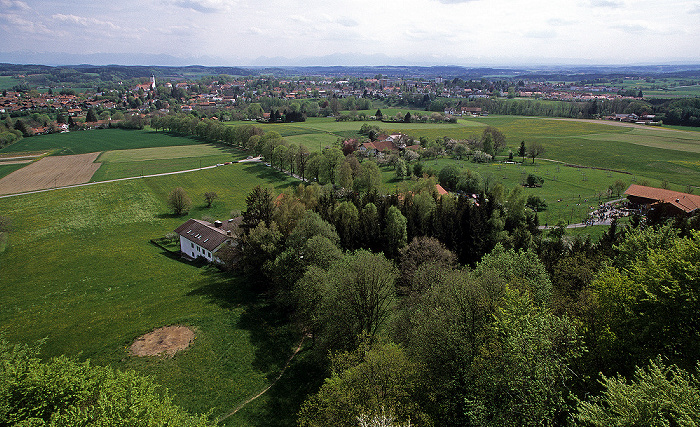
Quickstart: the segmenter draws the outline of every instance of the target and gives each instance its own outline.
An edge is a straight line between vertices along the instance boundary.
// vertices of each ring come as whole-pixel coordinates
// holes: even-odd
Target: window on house
[[[192,243],[191,242],[191,247],[194,248],[194,244]]]

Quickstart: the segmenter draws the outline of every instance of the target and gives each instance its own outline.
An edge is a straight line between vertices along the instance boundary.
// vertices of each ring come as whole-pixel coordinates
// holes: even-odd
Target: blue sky
[[[628,64],[700,63],[700,1],[638,0],[573,0],[555,1],[533,0],[317,0],[268,2],[259,0],[113,0],[0,0],[0,52],[25,51],[48,54],[64,53],[74,55],[95,54],[168,55],[203,65],[271,65],[284,62],[308,65],[429,65]]]

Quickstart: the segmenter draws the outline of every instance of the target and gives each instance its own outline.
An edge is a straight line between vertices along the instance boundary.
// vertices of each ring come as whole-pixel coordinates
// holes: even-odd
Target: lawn
[[[102,184],[24,196],[0,199],[0,214],[11,218],[14,225],[5,251],[0,254],[0,291],[3,297],[0,307],[0,334],[10,341],[29,343],[44,338],[43,357],[65,354],[120,368],[132,368],[150,376],[173,391],[177,403],[192,411],[201,412],[213,409],[214,416],[221,416],[247,398],[258,393],[276,376],[301,337],[281,321],[279,315],[254,293],[242,278],[225,274],[212,267],[192,265],[172,256],[148,241],[171,231],[189,217],[200,218],[204,215],[227,219],[232,210],[244,208],[245,197],[255,184],[263,183],[280,189],[297,183],[260,164],[235,164],[229,166],[185,174]],[[155,358],[137,359],[128,355],[126,348],[135,338],[158,327],[173,324],[188,325],[198,332],[192,347],[171,359]],[[278,414],[274,420],[263,420],[246,411],[227,420],[226,425],[268,425],[293,418],[294,407],[271,410],[268,405],[280,405],[273,396],[258,403],[269,412]],[[194,202],[189,216],[178,218],[168,213],[165,202],[169,190],[182,185]],[[219,196],[211,209],[205,208],[203,194],[214,190]]]
[[[539,160],[533,166],[528,159],[524,164],[511,164],[497,163],[479,164],[464,160],[442,158],[423,162],[424,168],[437,174],[443,168],[452,164],[462,169],[476,171],[488,185],[500,183],[509,191],[516,187],[521,187],[526,196],[535,195],[546,201],[548,209],[538,214],[541,224],[554,224],[560,219],[570,223],[583,222],[587,217],[589,212],[600,203],[617,197],[609,198],[605,197],[605,192],[617,179],[628,185],[638,181],[632,175],[601,170],[572,168],[559,163]],[[397,183],[394,170],[386,166],[382,171],[386,191],[391,190]],[[533,174],[544,178],[543,187],[531,188],[521,186],[528,174]],[[650,185],[660,185],[657,180]]]

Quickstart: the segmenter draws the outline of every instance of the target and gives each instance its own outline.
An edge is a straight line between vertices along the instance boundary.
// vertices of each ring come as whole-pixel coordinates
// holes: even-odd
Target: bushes
[[[483,152],[479,150],[476,150],[473,155],[472,157],[472,161],[478,163],[487,163],[492,161],[493,157],[493,156],[487,153]]]
[[[543,178],[533,174],[528,174],[525,181],[524,185],[528,187],[540,187],[544,184],[544,180]]]
[[[0,425],[53,426],[101,425],[120,426],[165,426],[169,425],[188,426],[204,426],[209,425],[205,416],[192,417],[173,403],[167,391],[154,384],[151,380],[131,371],[120,371],[107,367],[91,365],[90,361],[81,362],[62,356],[43,362],[37,357],[38,349],[19,345],[12,345],[0,339]]]

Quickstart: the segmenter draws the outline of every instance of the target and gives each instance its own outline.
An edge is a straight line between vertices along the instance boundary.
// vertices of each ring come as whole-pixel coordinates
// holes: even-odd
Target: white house
[[[193,259],[200,257],[204,258],[211,262],[220,262],[215,253],[226,244],[231,244],[241,219],[231,219],[224,223],[216,220],[213,224],[205,221],[194,219],[190,219],[173,231],[180,236],[180,249],[183,256]]]

